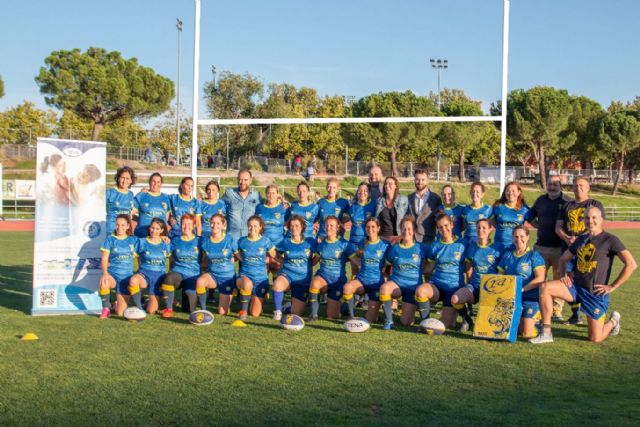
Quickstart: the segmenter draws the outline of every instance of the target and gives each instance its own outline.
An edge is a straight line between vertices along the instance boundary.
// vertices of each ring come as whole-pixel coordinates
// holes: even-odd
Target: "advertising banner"
[[[105,238],[105,200],[106,144],[99,142],[38,138],[37,147],[36,180],[35,193],[36,203],[32,315],[100,313],[101,305],[97,290],[101,273],[100,262],[101,258],[100,247]],[[28,197],[30,189],[27,185],[21,189],[16,187],[16,196]]]
[[[522,311],[522,277],[510,275],[487,274],[481,276],[480,297],[476,321],[473,333],[475,337],[498,340],[516,341],[519,324]]]

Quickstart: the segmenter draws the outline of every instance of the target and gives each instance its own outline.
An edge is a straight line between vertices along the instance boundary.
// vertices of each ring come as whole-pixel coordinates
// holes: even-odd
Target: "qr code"
[[[57,293],[55,289],[50,289],[46,290],[39,290],[38,295],[38,307],[48,307],[55,306],[57,298]]]

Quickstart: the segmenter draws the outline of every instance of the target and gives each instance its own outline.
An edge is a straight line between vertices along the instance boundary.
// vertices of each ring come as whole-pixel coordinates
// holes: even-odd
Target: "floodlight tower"
[[[438,89],[437,98],[438,108],[440,111],[442,107],[441,100],[441,70],[448,70],[448,60],[444,59],[434,59],[430,59],[430,63],[433,69],[437,70],[437,79]],[[437,181],[440,181],[440,162],[441,154],[440,147],[440,143],[438,140],[436,157],[437,161]]]

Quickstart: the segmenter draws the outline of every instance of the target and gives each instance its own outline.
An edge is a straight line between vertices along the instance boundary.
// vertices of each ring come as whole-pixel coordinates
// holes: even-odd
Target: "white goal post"
[[[242,125],[275,124],[321,124],[344,123],[391,123],[414,122],[477,122],[488,121],[501,123],[500,174],[500,193],[503,189],[505,184],[506,138],[507,90],[509,34],[509,20],[510,0],[503,0],[502,64],[501,101],[501,116],[479,116],[445,117],[434,116],[424,117],[375,117],[355,118],[351,117],[343,118],[303,118],[237,119],[198,119],[199,109],[199,77],[200,33],[201,0],[195,0],[193,75],[192,133],[192,144],[191,153],[198,153],[198,126],[214,125],[219,126]],[[191,155],[192,177],[197,179],[197,156]]]

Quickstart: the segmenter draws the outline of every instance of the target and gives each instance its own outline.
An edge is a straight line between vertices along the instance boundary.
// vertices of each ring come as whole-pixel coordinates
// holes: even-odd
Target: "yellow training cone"
[[[231,323],[231,326],[238,327],[246,327],[247,325],[246,323],[241,320],[237,319]]]
[[[26,341],[38,340],[39,339],[38,336],[33,333],[30,332],[25,334],[21,337],[21,340]]]

